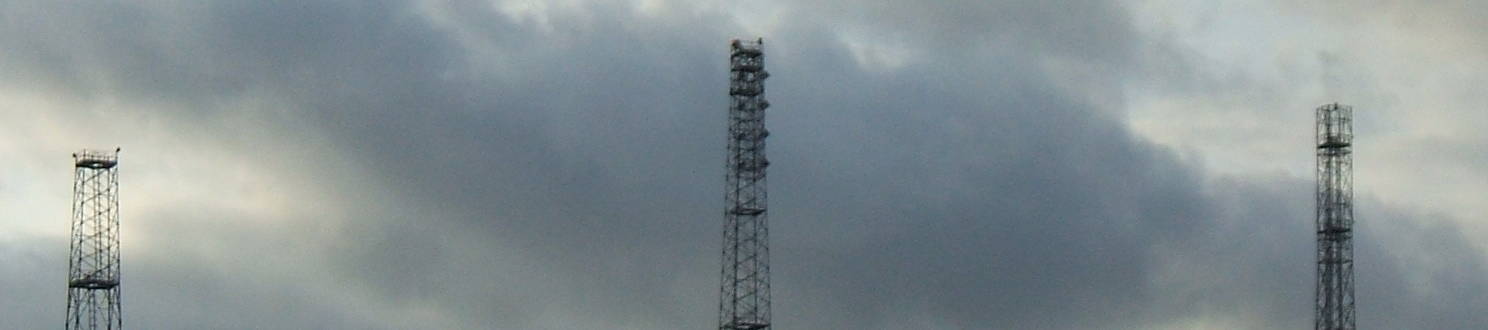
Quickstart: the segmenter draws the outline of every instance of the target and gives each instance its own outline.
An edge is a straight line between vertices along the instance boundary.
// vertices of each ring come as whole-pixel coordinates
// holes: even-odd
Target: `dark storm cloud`
[[[778,282],[782,322],[829,327],[865,327],[883,323],[852,316],[867,313],[903,318],[887,311],[903,299],[927,301],[921,311],[955,326],[998,323],[1030,327],[1081,327],[1128,311],[1100,306],[1141,306],[1149,292],[1125,283],[1143,282],[1151,260],[1142,251],[1149,240],[1185,230],[1180,220],[1201,212],[1183,192],[1195,189],[1181,167],[1157,164],[1159,152],[1130,142],[1130,137],[1096,108],[1067,95],[1034,68],[1040,53],[1008,56],[1017,65],[927,64],[880,77],[859,71],[834,34],[809,31],[766,41],[795,52],[770,58],[776,72],[770,96],[776,104],[774,144],[777,250],[776,260],[784,275]],[[716,191],[722,112],[719,108],[724,32],[702,37],[679,33],[683,26],[708,26],[702,22],[662,22],[655,27],[632,27],[617,18],[559,11],[549,20],[574,23],[566,49],[507,73],[524,79],[495,89],[511,97],[479,99],[462,110],[422,113],[348,129],[346,143],[367,145],[369,161],[421,198],[469,213],[449,220],[474,222],[495,236],[521,242],[575,287],[548,298],[572,305],[583,299],[580,317],[636,324],[633,315],[662,315],[664,328],[706,323],[714,293],[706,289],[678,296],[670,291],[682,275],[711,278],[716,245]],[[418,281],[422,270],[370,276],[384,288]],[[790,313],[792,304],[800,311],[815,306],[841,306],[842,314]],[[396,246],[421,247],[430,237],[398,238]],[[511,122],[534,123],[547,129],[534,132],[500,125]],[[931,57],[927,62],[965,60],[970,49],[958,54]],[[478,35],[489,40],[513,40],[497,31]],[[865,230],[864,236],[838,236],[837,230]],[[1135,179],[1106,181],[1110,170]],[[1144,216],[1144,207],[1166,211],[1159,217]],[[459,83],[431,89],[468,90]],[[1174,206],[1143,206],[1154,201],[1178,203]],[[1144,232],[1129,227],[1171,228]],[[961,122],[959,132],[942,129]],[[441,103],[436,96],[415,99]],[[411,143],[418,147],[378,147]]]
[[[261,96],[289,106],[286,127],[312,126],[338,150],[305,163],[366,172],[357,184],[328,180],[346,220],[315,228],[313,218],[291,218],[287,227],[220,228],[192,225],[190,218],[220,215],[154,210],[162,226],[143,230],[215,252],[141,256],[128,285],[128,322],[155,327],[375,328],[359,308],[432,309],[441,327],[521,329],[614,328],[702,328],[714,323],[724,135],[726,40],[741,30],[723,13],[646,17],[621,4],[585,4],[546,11],[551,30],[472,2],[437,4],[447,25],[431,24],[423,8],[394,2],[209,2],[169,10],[141,4],[86,9],[44,4],[7,4],[10,26],[0,45],[25,51],[0,56],[8,87],[181,105],[210,114],[219,102]],[[781,328],[1009,328],[1023,329],[1148,328],[1175,322],[1210,305],[1255,310],[1254,328],[1305,326],[1311,284],[1309,184],[1293,178],[1251,184],[1205,179],[1168,151],[1135,138],[1120,121],[1119,106],[1095,101],[1120,99],[1120,78],[1140,41],[1117,4],[1015,4],[974,2],[911,6],[821,1],[801,3],[766,40],[771,137],[770,143],[775,315]],[[1417,292],[1420,280],[1444,286],[1463,302],[1482,292],[1480,262],[1416,271],[1418,245],[1430,240],[1445,261],[1483,258],[1446,227],[1411,227],[1416,215],[1390,215],[1414,236],[1361,244],[1361,259],[1377,260],[1359,280],[1383,289],[1361,289],[1361,298],[1419,323],[1376,318],[1398,328],[1447,328],[1473,315]],[[837,28],[888,34],[922,50],[902,67],[882,72],[861,68]],[[266,269],[240,274],[212,263],[257,263]],[[1049,67],[1050,58],[1076,62],[1075,74]],[[1191,279],[1216,269],[1233,269],[1225,278]],[[30,325],[52,324],[26,315],[6,315]],[[194,111],[150,113],[161,116],[208,116]],[[4,257],[37,253],[6,249]]]
[[[1301,328],[1311,321],[1314,256],[1308,253],[1314,248],[1311,232],[1296,229],[1311,226],[1314,213],[1310,198],[1314,192],[1313,182],[1292,178],[1227,178],[1212,181],[1205,194],[1217,202],[1216,216],[1193,235],[1163,243],[1170,262],[1179,266],[1177,282],[1191,286],[1175,288],[1193,295],[1158,304],[1174,315],[1201,315],[1207,313],[1248,318],[1250,328]],[[1356,201],[1355,267],[1359,325],[1384,328],[1472,328],[1488,320],[1468,309],[1482,305],[1484,284],[1480,279],[1488,272],[1483,263],[1484,255],[1444,216],[1418,212],[1362,195]]]

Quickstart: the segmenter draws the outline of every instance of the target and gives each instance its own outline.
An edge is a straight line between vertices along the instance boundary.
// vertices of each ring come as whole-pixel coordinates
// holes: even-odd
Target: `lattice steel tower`
[[[74,154],[75,166],[74,195],[69,264],[67,317],[65,329],[122,329],[120,297],[120,269],[118,187],[117,157],[119,149],[111,153],[85,150]]]
[[[722,259],[722,276],[719,330],[743,330],[766,329],[770,327],[770,297],[766,189],[765,170],[769,163],[765,156],[765,139],[769,134],[764,125],[765,110],[770,105],[764,98],[764,81],[769,75],[763,68],[762,38],[753,42],[734,40],[731,44],[731,77],[730,88],[731,104],[729,110],[726,207]]]
[[[1334,103],[1319,107],[1316,111],[1316,122],[1317,188],[1316,192],[1317,276],[1315,302],[1315,330],[1355,330],[1355,298],[1354,291],[1352,230],[1354,219],[1353,215],[1352,166],[1351,148],[1352,132],[1352,107]]]

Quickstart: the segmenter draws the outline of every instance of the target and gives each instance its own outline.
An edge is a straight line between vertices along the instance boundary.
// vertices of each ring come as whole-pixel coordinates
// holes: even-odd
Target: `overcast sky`
[[[765,39],[769,138],[774,324],[777,329],[1297,329],[1311,324],[1313,294],[1313,108],[1336,101],[1355,107],[1358,325],[1372,329],[1465,329],[1488,325],[1488,129],[1488,92],[1488,2],[1291,1],[901,1],[867,0],[723,1],[640,0],[354,1],[157,1],[95,2],[0,0],[0,329],[56,328],[64,319],[73,151],[120,147],[124,325],[138,329],[702,329],[716,327],[727,104],[727,41],[736,37]]]

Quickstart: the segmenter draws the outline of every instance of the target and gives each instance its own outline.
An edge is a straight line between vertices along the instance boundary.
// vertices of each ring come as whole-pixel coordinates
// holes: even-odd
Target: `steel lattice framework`
[[[731,105],[729,111],[726,207],[722,259],[722,276],[719,330],[742,330],[765,329],[770,327],[770,297],[766,189],[765,170],[769,163],[765,156],[765,139],[769,134],[764,125],[765,111],[769,104],[764,98],[764,81],[769,75],[763,68],[762,38],[753,42],[734,40],[731,44],[731,78],[730,87]]]
[[[120,297],[120,269],[117,149],[113,152],[84,151],[73,155],[75,166],[74,195],[69,263],[67,318],[64,329],[122,329]]]
[[[1316,109],[1317,177],[1316,204],[1317,270],[1315,305],[1315,329],[1324,330],[1355,329],[1355,308],[1352,231],[1353,227],[1352,152],[1352,107],[1335,103],[1322,106]]]

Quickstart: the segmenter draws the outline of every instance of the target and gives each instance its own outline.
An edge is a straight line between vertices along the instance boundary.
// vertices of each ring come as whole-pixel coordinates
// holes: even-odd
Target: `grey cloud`
[[[220,101],[262,97],[294,108],[281,110],[281,129],[311,128],[337,150],[289,163],[324,174],[354,169],[364,177],[321,179],[338,219],[290,218],[283,227],[256,225],[222,228],[192,224],[192,217],[229,217],[228,210],[142,212],[158,226],[141,230],[195,247],[136,257],[126,291],[129,323],[156,328],[228,327],[301,328],[431,327],[526,329],[708,327],[714,320],[724,117],[725,42],[739,27],[720,12],[646,18],[620,3],[550,11],[564,42],[545,43],[542,29],[469,1],[444,4],[465,36],[431,25],[414,8],[396,3],[220,2],[173,10],[148,6],[80,11],[44,6],[28,13],[64,22],[28,35],[6,34],[0,45],[48,45],[1,61],[56,95],[105,95],[137,102],[179,102],[203,109],[149,115],[210,117]],[[1252,306],[1257,328],[1305,325],[1310,274],[1307,187],[1295,178],[1248,183],[1209,180],[1167,150],[1136,138],[1120,121],[1119,107],[1089,100],[1119,98],[1120,77],[1096,75],[1075,85],[1041,64],[1046,57],[1072,57],[1097,72],[1124,72],[1137,38],[1117,4],[953,3],[902,7],[885,3],[805,2],[767,41],[769,80],[776,322],[784,328],[921,328],[1142,329],[1182,319],[1203,306]],[[1425,315],[1424,296],[1408,291],[1417,280],[1438,283],[1466,294],[1483,290],[1468,274],[1483,274],[1481,266],[1410,272],[1420,260],[1381,253],[1421,244],[1406,238],[1361,247],[1361,258],[1381,261],[1367,280],[1387,290],[1365,296],[1406,315]],[[836,33],[838,27],[897,33],[927,51],[905,67],[884,73],[860,69]],[[116,59],[77,59],[86,65],[49,65],[41,57],[121,43]],[[1428,227],[1414,237],[1432,237],[1451,258],[1482,258],[1462,240]],[[1471,316],[1454,314],[1439,321],[1415,316],[1389,325],[1450,325]],[[6,243],[5,258],[42,268],[43,252],[13,252]],[[1237,269],[1230,277],[1184,281],[1193,270]],[[112,28],[115,33],[41,43],[47,36]],[[45,327],[52,319],[8,313],[2,318]],[[45,300],[62,292],[40,286],[22,295]],[[96,89],[98,77],[122,88]],[[1398,224],[1417,223],[1417,215],[1400,215]],[[467,48],[474,39],[495,50]]]

